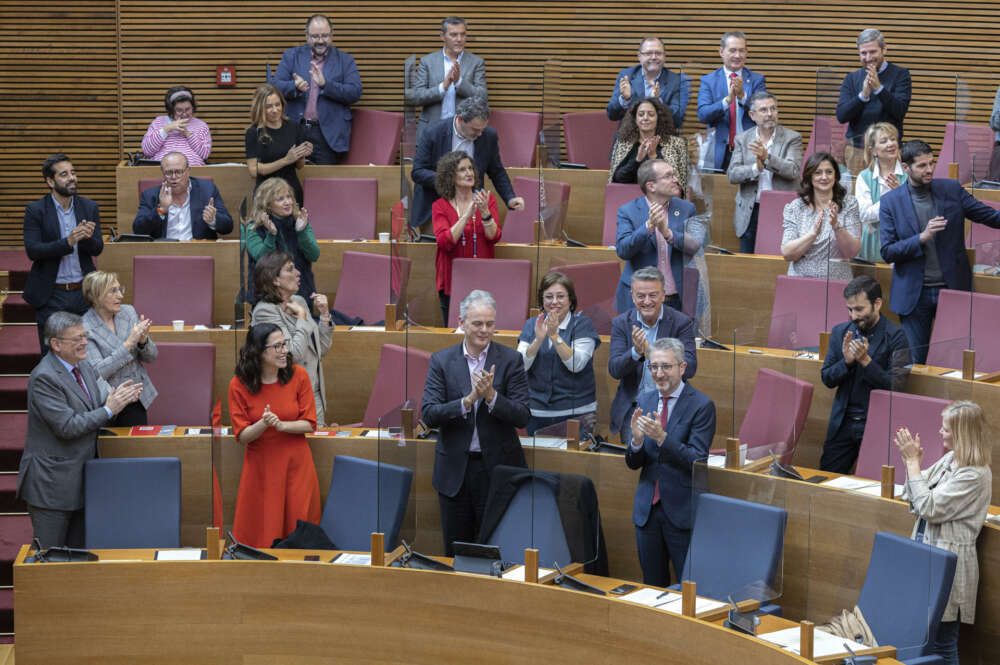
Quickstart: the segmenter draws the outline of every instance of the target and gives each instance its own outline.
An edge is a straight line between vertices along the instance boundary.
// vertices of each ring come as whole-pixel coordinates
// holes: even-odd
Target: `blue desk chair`
[[[958,557],[951,552],[885,532],[876,532],[864,585],[857,604],[878,643],[891,645],[897,648],[897,659],[909,665],[932,665],[944,662],[938,656],[930,655],[940,621],[949,598]]]
[[[88,460],[85,466],[85,544],[88,549],[137,548],[176,548],[180,546],[181,499],[181,464],[179,458],[116,458]]]
[[[781,616],[781,606],[766,603],[781,594],[780,582],[777,578],[783,551],[783,542],[788,512],[780,508],[703,492],[697,498],[691,541],[681,579],[696,582],[698,595],[723,601],[731,594],[736,601],[754,598],[762,601],[761,612]]]
[[[407,508],[413,474],[412,469],[344,455],[335,456],[330,486],[320,525],[334,544],[340,549],[360,551],[369,551],[371,546],[370,533],[378,531],[384,532],[386,552],[398,547],[400,528]]]
[[[539,567],[554,568],[556,563],[563,567],[572,561],[567,539],[559,512],[555,494],[551,483],[539,477],[533,477],[520,485],[493,531],[485,539],[485,543],[499,546],[503,560],[518,563],[524,563],[524,549],[531,547],[539,550]],[[491,512],[488,504],[486,512]]]

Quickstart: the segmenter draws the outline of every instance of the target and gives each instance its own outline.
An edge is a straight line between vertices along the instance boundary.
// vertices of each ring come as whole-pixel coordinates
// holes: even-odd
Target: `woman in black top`
[[[284,115],[285,101],[280,91],[272,84],[264,84],[255,91],[250,111],[252,125],[246,130],[245,145],[247,165],[251,175],[256,178],[255,188],[271,176],[279,176],[288,182],[293,190],[297,203],[301,206],[303,202],[303,192],[296,170],[304,166],[306,157],[312,153],[313,145],[302,137],[301,126],[292,122]]]

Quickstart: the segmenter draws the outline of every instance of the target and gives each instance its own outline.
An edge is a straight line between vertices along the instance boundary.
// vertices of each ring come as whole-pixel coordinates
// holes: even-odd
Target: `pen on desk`
[[[659,594],[656,598],[656,600],[657,600],[673,592],[670,592],[672,591],[668,589]]]

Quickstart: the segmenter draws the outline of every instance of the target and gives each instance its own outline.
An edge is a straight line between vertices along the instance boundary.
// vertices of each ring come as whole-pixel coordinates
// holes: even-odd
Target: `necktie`
[[[78,367],[73,367],[72,372],[77,382],[85,394],[90,400],[90,394],[86,387],[84,382],[82,378],[82,375]]]
[[[728,144],[731,149],[734,145],[734,141],[736,133],[737,119],[737,101],[734,93],[731,99],[729,110],[730,115],[729,120],[729,129]],[[732,83],[737,77],[736,73],[730,73],[730,90],[732,87]]]
[[[668,408],[669,401],[672,397],[663,398],[663,405],[660,414],[660,418],[659,418],[661,426],[666,430],[669,409]],[[652,505],[657,505],[660,501],[660,494],[659,481],[657,478],[653,494]]]

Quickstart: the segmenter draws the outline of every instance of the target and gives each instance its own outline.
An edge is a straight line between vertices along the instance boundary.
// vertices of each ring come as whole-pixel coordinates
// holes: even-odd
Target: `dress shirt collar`
[[[676,389],[670,394],[666,396],[661,395],[660,397],[661,401],[665,399],[678,399],[683,390],[685,386],[685,381],[681,380]]]
[[[664,315],[664,309],[665,305],[661,305],[661,309],[659,314],[656,320],[652,325],[647,325],[644,321],[641,314],[637,308],[635,309],[638,323],[642,328],[647,329],[657,328],[662,320]]]
[[[444,47],[442,47],[442,52],[445,62],[452,62],[452,58],[449,55]],[[464,54],[464,48],[463,51],[458,54],[454,59],[456,61],[460,63]]]
[[[68,214],[74,211],[75,197],[73,196],[70,197],[70,201],[69,208],[64,209],[61,204],[56,198],[54,194],[50,194],[54,204],[58,210]]]
[[[477,356],[473,356],[469,350],[464,340],[463,339],[462,348],[464,357],[468,360],[470,360],[480,364],[484,364],[490,347],[491,343],[486,345],[481,353]]]
[[[458,117],[457,113],[453,121],[453,132],[455,137],[457,137],[460,142],[466,142],[473,143],[474,139],[469,138],[463,135],[460,131],[458,127]]]
[[[54,352],[50,350],[50,352],[62,365],[71,375],[76,366],[72,365],[66,361]]]
[[[725,79],[728,81],[734,73],[738,78],[742,78],[742,69],[735,71],[731,71],[723,65],[723,70],[725,75]]]

